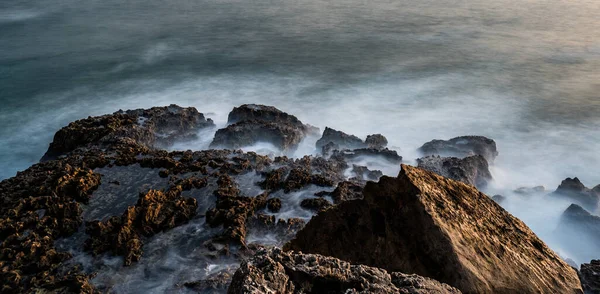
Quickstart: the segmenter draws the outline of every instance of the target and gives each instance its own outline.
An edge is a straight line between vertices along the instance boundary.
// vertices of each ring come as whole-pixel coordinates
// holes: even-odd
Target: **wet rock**
[[[287,193],[302,189],[309,185],[314,185],[324,187],[334,186],[336,182],[340,181],[344,179],[344,170],[348,167],[344,160],[330,159],[326,159],[319,157],[306,156],[302,158],[293,160],[286,157],[276,157],[275,164],[284,166],[261,173],[266,178],[258,184],[261,188],[272,192],[282,189]]]
[[[398,164],[402,162],[402,158],[396,151],[385,148],[384,149],[362,148],[361,149],[334,151],[332,157],[338,157],[344,159],[342,160],[351,161],[356,160],[365,157],[378,157],[388,161],[393,164]]]
[[[272,198],[267,200],[267,208],[272,212],[277,212],[281,209],[282,203],[281,204],[281,199],[277,198]]]
[[[276,219],[275,215],[256,214],[247,221],[248,230],[258,235],[262,235],[273,234],[277,236],[278,246],[282,245],[293,238],[299,230],[303,228],[305,224],[304,220],[297,218],[291,218],[286,220],[282,219]]]
[[[96,255],[106,252],[124,256],[124,265],[130,265],[141,258],[143,242],[142,237],[149,237],[161,232],[175,227],[190,220],[196,215],[197,203],[196,199],[180,197],[181,190],[171,190],[167,192],[152,190],[147,193],[141,194],[136,205],[128,208],[121,217],[114,216],[103,222],[97,221],[86,222],[86,232],[90,237],[85,244],[85,249]]]
[[[463,136],[445,140],[433,140],[426,143],[418,149],[424,156],[433,155],[439,155],[443,157],[455,157],[462,158],[477,155],[483,156],[488,162],[493,163],[498,153],[495,141],[491,139],[481,136]]]
[[[322,198],[309,198],[302,200],[300,206],[306,209],[317,211],[321,211],[326,209],[333,205],[328,201]]]
[[[352,172],[359,181],[377,181],[384,174],[379,170],[371,170],[364,166],[353,165]]]
[[[546,191],[544,186],[536,186],[534,187],[520,187],[513,191],[517,194],[524,195],[529,195],[543,193]]]
[[[76,121],[61,129],[55,134],[54,138],[42,160],[47,161],[69,153],[77,149],[85,149],[93,146],[112,149],[118,146],[136,145],[148,148],[165,147],[171,145],[174,141],[195,138],[199,129],[215,126],[212,120],[206,118],[193,107],[183,108],[176,105],[172,105],[165,107],[156,107],[148,109],[141,109],[115,112],[114,114],[88,118]]]
[[[367,148],[377,149],[381,149],[385,148],[388,144],[388,141],[386,137],[380,134],[374,134],[372,135],[368,135],[365,141],[365,144],[369,147]]]
[[[592,189],[587,188],[577,177],[573,178],[568,178],[562,181],[558,188],[550,196],[557,197],[565,197],[571,200],[580,205],[586,209],[592,211],[596,211],[600,200],[600,185]]]
[[[326,196],[330,196],[333,200],[335,205],[346,201],[357,199],[361,199],[363,196],[362,194],[364,185],[361,185],[358,183],[350,181],[343,181],[345,182],[340,182],[336,188],[333,192],[320,192],[315,195],[321,197]]]
[[[291,252],[284,252],[277,248],[271,249],[260,249],[252,259],[243,263],[236,272],[228,290],[229,294],[243,293],[363,293],[461,293],[457,289],[430,279],[414,275],[408,275],[400,273],[389,273],[381,269],[360,265],[354,265],[334,258],[311,254],[306,254]]]
[[[226,291],[229,284],[235,272],[235,269],[229,268],[230,269],[223,270],[209,276],[201,280],[190,282],[186,282],[184,285],[185,287],[198,293],[222,293]]]
[[[380,267],[390,271],[412,273],[432,278],[455,287],[466,293],[582,293],[577,273],[550,249],[521,221],[511,215],[487,196],[471,186],[445,178],[419,168],[402,165],[402,170],[397,178],[382,177],[378,183],[368,182],[363,193],[364,199],[347,201],[318,214],[297,234],[296,238],[286,245],[285,249],[332,256],[354,263]],[[362,244],[359,246],[347,246],[350,244]]]
[[[588,263],[582,263],[580,271],[581,282],[586,293],[591,293],[595,294],[600,293],[600,260],[593,260]]]
[[[595,257],[600,250],[600,216],[593,215],[577,204],[571,204],[563,213],[560,218],[559,224],[554,232],[562,247],[572,254],[572,257],[578,260],[589,260]]]
[[[323,147],[330,143],[335,144],[338,148],[336,149],[355,149],[364,148],[368,146],[359,138],[353,135],[349,135],[343,132],[332,129],[333,128],[326,127],[324,132],[322,136],[316,143],[316,148],[321,151]]]
[[[275,107],[262,105],[250,104],[245,104],[232,110],[229,115],[228,120],[229,125],[225,128],[218,130],[212,143],[210,148],[219,147],[237,149],[242,147],[249,146],[262,142],[269,143],[284,151],[294,151],[302,140],[308,135],[318,133],[318,128],[304,124],[294,116],[281,111]]]
[[[431,156],[417,159],[418,167],[434,172],[442,176],[481,188],[485,187],[492,179],[492,177],[488,167],[488,164],[484,157],[478,155],[463,158]]]

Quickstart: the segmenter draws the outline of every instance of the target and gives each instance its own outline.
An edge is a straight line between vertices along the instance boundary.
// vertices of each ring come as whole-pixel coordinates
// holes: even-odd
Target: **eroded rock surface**
[[[353,135],[350,135],[340,131],[327,127],[326,127],[322,136],[316,143],[317,149],[320,150],[328,144],[333,143],[338,150],[347,149],[353,149],[366,148],[367,144],[361,139]]]
[[[359,264],[380,267],[390,271],[412,273],[435,279],[453,286],[467,293],[581,293],[581,286],[576,272],[551,250],[522,222],[508,213],[486,195],[467,185],[418,168],[402,165],[402,170],[397,178],[382,177],[378,183],[370,182],[365,186],[363,199],[347,201],[318,214],[295,237],[284,249],[327,255]]]
[[[430,156],[417,159],[418,167],[434,172],[442,176],[481,188],[485,187],[492,179],[488,164],[484,157],[478,155],[463,158],[451,157]]]
[[[232,294],[241,293],[344,293],[402,293],[410,294],[429,293],[460,293],[460,291],[445,284],[440,283],[434,280],[415,275],[408,275],[396,272],[390,273],[381,269],[360,265],[351,265],[350,263],[333,258],[314,254],[306,254],[291,252],[284,252],[276,247],[272,249],[261,249],[251,260],[244,262],[234,275],[228,293]]]
[[[482,155],[488,162],[493,163],[498,153],[495,141],[491,139],[481,136],[461,136],[447,140],[433,140],[426,143],[418,149],[424,156],[433,155],[439,155],[443,157],[457,157],[462,158],[475,155]]]
[[[574,178],[568,178],[562,181],[558,188],[554,191],[551,195],[555,197],[565,197],[571,200],[580,205],[586,209],[592,211],[596,211],[600,200],[600,184],[592,189],[588,188],[576,177]]]
[[[581,280],[585,293],[589,293],[594,294],[600,293],[600,260],[593,260],[589,263],[585,263],[581,265],[580,274]]]

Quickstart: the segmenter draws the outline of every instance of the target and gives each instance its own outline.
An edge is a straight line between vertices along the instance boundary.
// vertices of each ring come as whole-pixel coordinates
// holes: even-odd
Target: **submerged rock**
[[[442,176],[481,188],[485,187],[492,179],[487,162],[484,157],[477,155],[475,156],[471,156],[461,159],[454,157],[450,157],[430,156],[417,159],[418,167],[434,172]]]
[[[600,260],[593,260],[588,263],[584,263],[581,265],[580,274],[581,280],[585,293],[589,293],[596,294],[600,293]]]
[[[591,211],[595,211],[598,207],[600,199],[600,185],[599,185],[592,189],[587,188],[577,177],[573,178],[568,178],[562,181],[558,188],[551,194],[551,196],[558,197],[566,197],[585,208]]]
[[[482,155],[488,162],[493,163],[498,153],[495,141],[491,139],[481,136],[462,136],[446,140],[433,140],[426,143],[418,149],[424,156],[433,155],[439,155],[445,157],[457,157],[462,158],[475,155]]]
[[[283,151],[294,151],[302,140],[308,135],[318,133],[318,128],[304,124],[294,116],[281,111],[275,107],[262,105],[250,104],[246,104],[235,108],[230,112],[228,119],[228,126],[222,129],[218,130],[211,144],[211,148],[218,147],[237,149],[242,147],[249,146],[262,142],[271,144]]]
[[[333,258],[314,254],[306,254],[291,252],[284,252],[277,248],[259,250],[251,260],[244,262],[234,275],[228,293],[232,294],[241,293],[278,293],[282,294],[293,293],[402,293],[410,294],[429,293],[460,293],[460,291],[445,284],[440,283],[434,280],[415,275],[410,275],[394,272],[390,273],[381,269],[360,265],[351,265],[350,263]]]
[[[397,178],[382,177],[378,183],[370,182],[365,186],[363,199],[347,201],[318,214],[297,234],[296,238],[286,245],[285,249],[332,256],[354,263],[380,267],[387,270],[422,275],[448,284],[468,293],[581,293],[581,286],[576,272],[542,242],[524,223],[511,215],[487,196],[470,186],[418,168],[402,165],[402,170]]]

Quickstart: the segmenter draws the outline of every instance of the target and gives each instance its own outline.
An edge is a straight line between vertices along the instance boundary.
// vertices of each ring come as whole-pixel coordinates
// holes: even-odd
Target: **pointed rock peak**
[[[327,255],[352,262],[432,278],[455,287],[466,293],[581,293],[581,287],[576,272],[542,242],[524,223],[507,212],[486,195],[471,186],[413,166],[403,165],[397,178],[383,176],[378,183],[370,182],[365,186],[362,199],[347,201],[318,214],[296,236],[284,249]]]

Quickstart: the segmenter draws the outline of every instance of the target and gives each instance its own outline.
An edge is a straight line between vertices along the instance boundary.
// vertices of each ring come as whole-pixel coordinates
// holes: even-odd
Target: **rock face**
[[[119,145],[140,145],[147,148],[166,147],[176,140],[194,139],[199,129],[215,126],[213,121],[206,118],[193,107],[185,108],[175,105],[163,107],[156,107],[148,109],[141,109],[115,112],[114,114],[95,117],[91,117],[73,122],[56,133],[48,149],[41,161],[51,160],[80,148],[95,146],[103,148],[113,148]]]
[[[569,252],[573,258],[580,260],[589,260],[595,257],[600,250],[600,217],[593,215],[577,204],[572,204],[562,213],[559,223],[555,232],[561,243],[561,247]]]
[[[326,127],[322,136],[316,143],[317,150],[321,150],[326,144],[332,143],[336,145],[338,150],[349,149],[353,149],[366,148],[367,146],[363,140],[353,135],[350,135],[343,132],[332,129],[333,128]]]
[[[317,133],[319,129],[309,125],[305,125],[294,116],[281,111],[275,107],[269,106],[250,104],[246,104],[235,108],[230,113],[228,119],[228,126],[222,129],[218,130],[211,145],[211,148],[218,147],[230,148],[235,149],[256,144],[260,142],[269,143],[284,151],[294,151],[298,145],[307,135]]]
[[[426,143],[418,149],[423,155],[439,155],[445,157],[457,157],[461,158],[474,155],[482,155],[488,162],[492,163],[498,154],[495,141],[491,139],[481,136],[462,136],[446,140],[433,140]]]
[[[378,183],[370,182],[364,187],[364,199],[347,201],[318,214],[295,237],[284,249],[327,255],[359,264],[380,267],[390,271],[396,271],[429,277],[448,284],[468,293],[581,293],[581,286],[576,272],[551,250],[522,222],[507,212],[487,196],[472,187],[418,168],[402,165],[402,170],[397,178],[382,177]]]
[[[386,137],[380,134],[375,134],[371,135],[368,135],[366,139],[365,138],[365,143],[369,148],[380,149],[384,148],[388,145],[388,141]]]
[[[434,172],[442,176],[481,188],[485,187],[492,179],[491,173],[490,173],[487,161],[481,155],[476,155],[461,159],[454,157],[448,157],[430,156],[418,159],[417,158],[418,167]]]
[[[586,293],[591,293],[595,294],[600,293],[600,260],[593,260],[589,263],[585,263],[581,265],[580,274],[582,284],[584,289]]]
[[[350,263],[333,258],[312,254],[304,254],[292,252],[284,252],[277,248],[271,249],[261,249],[251,260],[244,262],[234,275],[228,294],[247,293],[278,293],[282,294],[293,293],[402,293],[410,294],[429,293],[460,293],[459,290],[433,280],[415,275],[408,275],[400,273],[389,273],[381,269],[360,265],[351,265]]]
[[[595,211],[598,207],[600,199],[600,184],[592,189],[587,188],[577,177],[573,178],[568,178],[562,181],[558,188],[550,195],[558,197],[566,197],[590,211]]]

